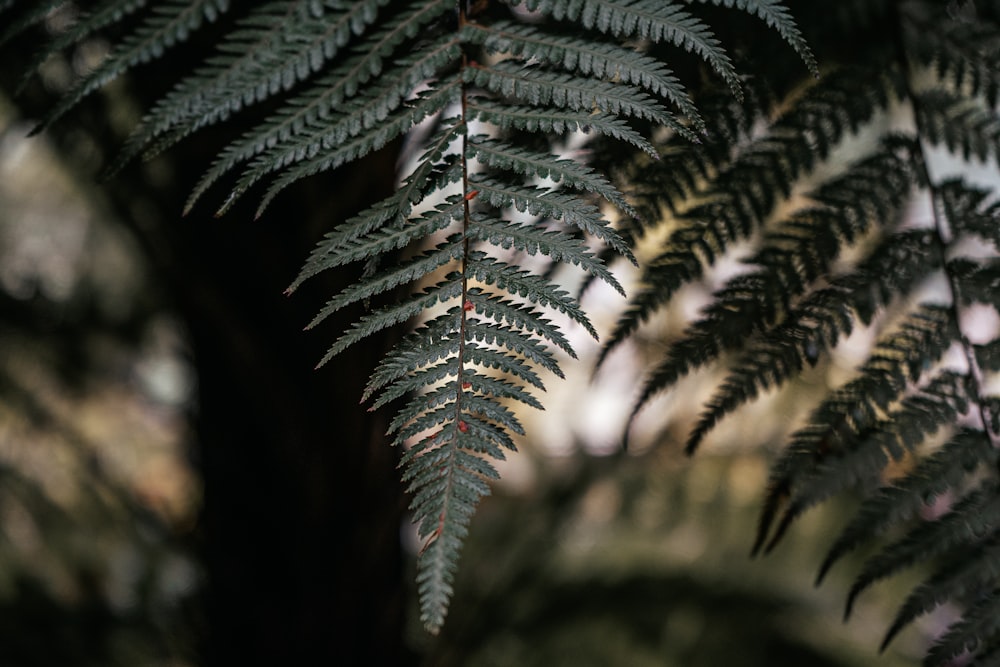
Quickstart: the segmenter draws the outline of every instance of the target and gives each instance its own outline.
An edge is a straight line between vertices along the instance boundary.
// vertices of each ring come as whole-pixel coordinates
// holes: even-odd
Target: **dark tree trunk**
[[[151,179],[136,165],[110,183],[113,204],[146,253],[165,300],[187,326],[198,382],[195,456],[205,485],[199,534],[207,580],[205,667],[268,665],[404,665],[415,661],[402,644],[405,586],[399,528],[405,504],[396,469],[396,453],[385,443],[383,415],[368,412],[358,403],[365,380],[388,344],[386,337],[374,338],[318,370],[313,369],[325,350],[359,312],[343,313],[310,334],[301,330],[338,287],[354,279],[356,267],[322,276],[289,298],[282,294],[322,232],[389,192],[393,184],[395,154],[390,148],[342,171],[321,176],[284,194],[261,220],[253,221],[253,201],[215,220],[210,202],[186,218],[179,217],[186,193],[222,141],[215,136],[199,136],[167,154],[165,178]],[[101,99],[96,98],[52,131],[54,139],[70,152],[81,128],[105,141],[109,133]],[[162,90],[172,65],[164,60],[149,67],[135,94],[144,98],[143,85]],[[19,66],[8,56],[0,80],[8,92]],[[230,123],[224,134],[237,134],[246,129]],[[38,105],[30,95],[22,101],[37,113]]]

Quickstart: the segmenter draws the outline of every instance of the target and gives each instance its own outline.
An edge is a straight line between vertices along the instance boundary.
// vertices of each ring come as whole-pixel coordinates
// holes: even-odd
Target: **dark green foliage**
[[[359,279],[327,302],[310,326],[350,308],[367,308],[329,349],[321,365],[376,332],[413,322],[371,376],[363,399],[395,409],[388,429],[394,443],[405,447],[403,470],[423,546],[417,566],[422,620],[433,631],[444,621],[461,544],[477,503],[522,429],[509,401],[541,408],[542,370],[561,377],[554,349],[575,356],[565,332],[546,315],[555,310],[596,337],[596,330],[571,293],[518,260],[539,255],[622,289],[607,264],[618,256],[631,260],[644,235],[666,216],[672,226],[601,358],[688,285],[704,282],[739,243],[754,249],[647,378],[640,405],[705,365],[727,363],[729,372],[690,433],[690,452],[729,414],[825,360],[836,345],[859,327],[872,327],[877,343],[855,377],[826,396],[771,471],[756,549],[772,549],[800,513],[846,488],[879,486],[831,548],[820,575],[843,555],[921,513],[936,498],[950,494],[959,500],[937,520],[923,521],[868,562],[850,595],[906,567],[940,557],[944,565],[905,602],[885,641],[918,615],[947,600],[966,605],[968,612],[928,655],[928,664],[942,664],[964,651],[978,651],[983,665],[1000,660],[995,600],[1000,562],[993,496],[1000,400],[985,394],[987,375],[1000,368],[998,344],[972,339],[962,329],[966,308],[997,305],[998,263],[982,257],[1000,250],[998,193],[957,178],[936,176],[928,148],[936,147],[972,161],[995,160],[999,154],[1000,4],[989,0],[846,0],[837,4],[767,0],[496,0],[492,1],[296,0],[231,3],[222,0],[94,1],[39,58],[106,31],[115,39],[111,55],[73,88],[42,123],[50,123],[110,79],[164,54],[212,21],[225,27],[211,55],[167,89],[133,133],[111,171],[238,114],[251,114],[253,129],[222,148],[186,204],[217,195],[220,213],[248,191],[260,191],[263,209],[295,181],[332,171],[408,136],[397,192],[346,221],[335,221],[288,290],[329,269],[360,262]],[[61,2],[0,1],[6,40],[37,25]],[[593,162],[565,156],[572,133],[586,135]],[[845,141],[866,136],[847,163],[827,169]],[[959,256],[971,238],[984,252]],[[605,202],[621,213],[620,221],[605,218]],[[913,217],[914,203],[924,200],[928,214]]]
[[[503,458],[523,429],[504,401],[542,407],[528,389],[544,387],[539,369],[562,376],[549,345],[573,354],[564,334],[543,314],[555,309],[596,336],[589,319],[568,291],[508,260],[510,250],[572,265],[622,291],[601,250],[633,259],[629,244],[598,207],[598,196],[629,216],[636,213],[611,183],[585,164],[557,156],[559,136],[579,131],[622,141],[655,157],[648,130],[659,125],[695,143],[708,129],[672,63],[704,62],[739,97],[743,88],[734,62],[696,7],[660,0],[506,1],[286,0],[234,3],[223,0],[95,1],[38,59],[107,29],[116,35],[112,54],[72,89],[41,124],[51,123],[105,82],[168,51],[226,12],[225,29],[210,56],[162,94],[133,133],[111,173],[138,156],[155,154],[191,134],[258,107],[269,109],[252,130],[223,148],[192,194],[186,208],[225,185],[220,214],[248,190],[262,188],[261,210],[295,181],[336,169],[384,147],[419,126],[396,193],[336,227],[317,247],[288,292],[322,271],[356,262],[366,263],[359,280],[329,300],[309,327],[358,303],[369,308],[330,348],[321,365],[371,334],[420,318],[427,320],[403,337],[373,374],[365,394],[375,408],[399,401],[389,429],[395,444],[409,446],[402,461],[422,546],[417,576],[423,622],[434,632],[443,624],[460,546],[475,506],[497,474],[490,460]],[[708,4],[756,15],[815,70],[811,53],[785,6],[772,0],[715,1]],[[59,2],[32,7],[6,3],[7,38],[37,23]],[[643,54],[641,41],[674,50],[669,58]]]
[[[684,287],[710,279],[716,263],[741,244],[743,270],[723,284],[710,303],[649,373],[637,409],[702,366],[718,364],[729,370],[690,432],[687,449],[693,452],[719,422],[765,392],[776,390],[823,360],[850,333],[863,325],[877,334],[874,347],[854,378],[826,395],[803,427],[795,431],[772,469],[754,550],[771,550],[803,511],[843,491],[856,488],[870,495],[822,563],[819,579],[845,554],[904,524],[910,531],[870,558],[849,593],[848,612],[858,594],[876,581],[918,564],[937,563],[935,573],[906,600],[886,634],[884,646],[916,617],[948,601],[967,612],[927,655],[927,665],[944,665],[967,650],[987,665],[998,659],[997,590],[1000,580],[996,492],[999,400],[985,392],[1000,365],[997,341],[984,342],[982,331],[969,332],[968,309],[999,308],[1000,187],[985,188],[952,175],[939,176],[930,147],[976,164],[997,159],[1000,118],[996,108],[1000,75],[1000,7],[994,2],[843,2],[839,12],[805,2],[791,7],[824,69],[818,81],[792,80],[773,94],[776,120],[766,121],[766,107],[743,122],[727,124],[725,145],[710,152],[702,147],[678,148],[674,160],[619,173],[632,182],[638,211],[669,211],[672,228],[604,352],[625,340]],[[842,167],[812,171],[852,135],[867,137]],[[762,73],[779,69],[778,60],[761,63]],[[935,510],[939,518],[917,520]]]

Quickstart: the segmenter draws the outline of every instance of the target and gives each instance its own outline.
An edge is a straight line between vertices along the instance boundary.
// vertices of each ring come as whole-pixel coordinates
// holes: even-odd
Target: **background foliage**
[[[686,439],[688,452],[744,405],[765,397],[813,366],[823,369],[842,340],[865,332],[874,341],[856,373],[835,381],[808,417],[798,417],[770,477],[754,550],[770,551],[802,512],[849,488],[872,494],[829,551],[821,569],[916,513],[927,519],[865,562],[849,601],[875,581],[915,563],[941,558],[945,564],[907,598],[885,641],[920,614],[947,601],[970,610],[928,655],[929,664],[946,664],[972,650],[987,662],[994,653],[994,401],[989,395],[994,330],[970,319],[993,311],[996,180],[975,183],[933,154],[937,147],[972,162],[996,161],[997,3],[845,2],[834,8],[764,1],[696,3],[593,2],[463,3],[269,3],[233,9],[227,2],[97,3],[79,20],[53,25],[53,4],[23,5],[11,0],[8,39],[30,40],[34,24],[58,32],[53,51],[79,49],[107,31],[119,45],[50,108],[49,124],[119,73],[166,54],[172,45],[190,41],[178,84],[164,94],[153,78],[132,83],[148,111],[118,158],[100,158],[109,173],[211,125],[232,136],[200,181],[169,168],[159,175],[165,202],[190,186],[189,214],[218,181],[230,189],[220,209],[239,208],[244,191],[261,188],[260,216],[278,193],[301,180],[368,155],[359,174],[380,174],[332,215],[347,221],[316,247],[290,291],[326,276],[321,294],[335,294],[311,325],[335,318],[346,332],[321,360],[363,343],[356,380],[376,368],[361,394],[397,411],[347,429],[359,444],[386,430],[408,447],[403,462],[422,541],[417,576],[423,622],[439,629],[451,594],[457,554],[474,508],[523,425],[506,398],[534,407],[546,374],[560,374],[560,356],[574,354],[573,326],[598,332],[551,268],[527,260],[537,255],[578,268],[614,288],[628,272],[608,263],[657,248],[601,359],[607,369],[623,342],[647,335],[641,324],[696,289],[713,291],[707,307],[657,360],[635,409],[704,366],[726,372]],[[135,216],[148,189],[123,172],[117,201],[173,290],[193,332],[206,411],[200,431],[206,454],[206,524],[219,544],[208,558],[221,604],[213,622],[227,627],[240,580],[222,576],[235,544],[254,541],[255,528],[233,530],[224,519],[261,478],[262,468],[214,499],[209,491],[232,459],[216,441],[238,442],[224,431],[247,410],[244,397],[232,391],[232,369],[261,349],[246,327],[269,302],[225,275],[233,249],[190,224],[173,232]],[[396,493],[362,475],[331,497],[321,474],[309,488],[322,508],[289,531],[292,541],[326,533],[308,571],[332,570],[333,591],[354,567],[367,511],[391,538]],[[290,446],[288,481],[265,480],[275,494],[288,494],[324,436],[292,427],[262,447]],[[280,218],[328,219],[321,196],[306,181],[284,197]],[[344,601],[342,620],[364,608],[383,610],[381,624],[399,622],[398,598],[359,602],[369,578],[359,576]],[[392,457],[364,450],[357,466],[382,480]],[[266,363],[247,386],[299,384]],[[336,392],[291,391],[292,403],[322,406]],[[414,331],[397,338],[395,326],[440,303]],[[396,571],[399,557],[384,551],[367,572]],[[574,130],[602,137],[583,145],[552,137]],[[286,424],[312,423],[289,404]],[[347,526],[346,548],[325,526]],[[402,166],[395,189],[392,156],[401,148]],[[605,201],[625,214],[609,225]],[[261,562],[283,563],[277,546]],[[365,261],[360,277],[343,265]],[[617,189],[590,167],[613,174]],[[43,76],[53,58],[39,55]],[[563,315],[553,323],[539,306]],[[396,140],[419,124],[404,146]]]

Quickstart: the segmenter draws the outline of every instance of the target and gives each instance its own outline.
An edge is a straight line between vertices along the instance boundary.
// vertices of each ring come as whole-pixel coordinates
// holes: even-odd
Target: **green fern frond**
[[[706,25],[679,5],[667,0],[640,0],[632,2],[616,2],[612,0],[527,0],[510,4],[524,4],[528,9],[552,16],[556,20],[569,20],[584,27],[612,35],[618,39],[631,38],[645,39],[654,43],[667,42],[695,53],[710,66],[727,83],[735,95],[740,96],[740,85],[734,66],[720,43]]]
[[[765,21],[768,26],[776,31],[796,52],[809,69],[815,76],[819,75],[817,63],[805,39],[796,25],[790,13],[780,0],[699,0],[700,2],[738,9],[755,15]]]
[[[969,543],[950,559],[931,577],[912,592],[902,606],[886,634],[881,645],[883,650],[902,629],[916,618],[949,600],[975,596],[977,592],[992,587],[1000,575],[1000,535],[994,534],[990,539]]]
[[[624,296],[624,289],[599,257],[588,251],[584,241],[578,237],[558,231],[548,231],[538,226],[491,219],[476,213],[471,219],[469,238],[486,242],[504,249],[514,248],[530,255],[542,254],[557,262],[561,262],[578,266],[591,275],[600,279]]]
[[[953,322],[948,307],[925,304],[906,316],[899,329],[881,339],[871,357],[863,366],[858,377],[837,390],[814,411],[807,425],[792,435],[787,449],[772,469],[754,548],[755,553],[764,545],[779,508],[786,505],[797,484],[802,483],[821,461],[832,455],[836,456],[856,447],[860,437],[875,426],[880,417],[920,375],[931,361],[939,358],[951,343]],[[767,544],[767,550],[773,548],[783,535],[792,517],[788,515]],[[701,419],[692,436],[701,437],[714,413],[710,412]]]
[[[690,326],[682,339],[673,344],[666,357],[651,374],[635,407],[640,408],[653,395],[671,386],[687,373],[716,359],[724,351],[744,347],[750,337],[783,320],[796,296],[801,295],[814,280],[827,275],[843,244],[851,242],[874,226],[896,219],[910,189],[912,176],[908,164],[893,152],[887,151],[851,165],[846,175],[822,186],[809,196],[826,207],[805,209],[764,234],[760,250],[744,262],[759,267],[755,272],[734,277],[716,294],[704,317]],[[751,378],[772,377],[762,362],[769,357],[774,364],[773,352],[792,353],[804,345],[787,343],[814,338],[805,331],[796,331],[794,337],[775,344],[772,338],[765,349],[749,355],[753,362],[761,363],[746,374]],[[863,270],[873,277],[886,268],[885,261],[894,261],[880,255]],[[835,327],[829,344],[834,343],[841,331]],[[799,371],[803,366],[799,359],[794,368]],[[743,402],[752,396],[744,394]]]
[[[995,482],[988,482],[961,499],[945,514],[937,520],[920,522],[901,539],[885,547],[877,554],[868,560],[852,585],[847,601],[845,614],[849,614],[858,596],[873,584],[918,563],[929,561],[933,557],[962,549],[967,545],[980,542],[984,536],[989,536],[1000,523],[1000,496]]]
[[[366,43],[367,49],[354,55],[329,75],[322,77],[302,95],[289,101],[276,115],[247,134],[245,138],[228,146],[202,178],[189,197],[187,209],[216,181],[237,166],[297,137],[313,136],[315,128],[326,126],[330,117],[345,111],[341,106],[363,93],[363,86],[382,73],[384,62],[398,45],[423,26],[423,20],[435,20],[445,7],[442,3],[430,4],[420,3],[421,7]],[[398,106],[411,90],[414,84],[448,63],[454,62],[461,54],[455,39],[445,37],[422,50],[419,56],[400,60],[394,66],[395,86],[383,88],[377,108],[385,112]],[[148,119],[146,131],[134,134],[118,163],[123,164],[145,147],[157,130],[157,124]],[[183,125],[185,133],[195,130],[195,126]],[[367,106],[355,103],[353,107],[365,110]]]
[[[568,159],[560,159],[519,148],[498,140],[480,136],[470,138],[470,147],[474,152],[476,159],[484,165],[496,169],[507,170],[529,177],[549,179],[558,184],[578,190],[598,194],[626,214],[635,217],[635,211],[618,190],[606,179],[587,166]]]
[[[954,663],[954,659],[965,653],[973,653],[983,647],[995,644],[1000,637],[1000,593],[995,589],[983,595],[972,605],[966,609],[961,620],[953,624],[945,635],[939,638],[930,648],[924,662],[924,667],[944,667]],[[979,654],[975,665],[991,664],[983,661],[986,656]]]
[[[500,21],[486,29],[474,24],[467,25],[463,36],[471,43],[481,44],[489,53],[509,54],[527,60],[533,60],[571,72],[576,72],[602,81],[613,80],[643,88],[676,106],[681,113],[692,122],[699,132],[704,132],[706,127],[696,107],[680,81],[668,67],[657,59],[641,55],[616,43],[597,42],[566,35],[546,33],[533,26]]]
[[[865,501],[852,520],[841,532],[829,549],[818,572],[817,583],[821,582],[831,567],[845,555],[897,525],[914,518],[920,510],[930,505],[939,496],[952,489],[962,488],[963,483],[979,469],[981,464],[997,457],[988,438],[983,432],[970,429],[962,429],[930,456],[921,460],[910,473]]]
[[[135,66],[161,57],[165,51],[184,42],[207,23],[213,22],[230,7],[230,0],[165,0],[152,7],[140,26],[123,40],[118,48],[114,51],[92,72],[81,81],[57,103],[33,132],[39,132],[77,105],[82,99]]]
[[[401,402],[387,429],[395,444],[410,448],[402,454],[403,476],[413,496],[411,509],[424,545],[417,564],[422,622],[433,632],[441,627],[451,594],[458,553],[475,507],[497,475],[490,459],[502,459],[524,428],[505,400],[541,408],[532,388],[543,389],[541,369],[561,377],[553,350],[574,354],[567,335],[544,315],[553,310],[596,337],[596,329],[575,298],[551,279],[520,267],[511,250],[574,266],[622,291],[602,252],[634,260],[626,229],[614,227],[594,202],[599,195],[630,217],[636,213],[621,193],[582,159],[557,158],[559,136],[577,132],[619,141],[656,158],[650,134],[660,128],[693,141],[708,127],[669,63],[643,50],[653,41],[686,50],[738,93],[741,79],[722,44],[691,8],[658,0],[536,0],[473,4],[448,0],[390,3],[386,0],[267,0],[233,6],[213,53],[156,102],[129,139],[112,172],[137,155],[151,156],[198,130],[246,113],[252,129],[225,147],[193,190],[187,209],[212,187],[231,179],[220,214],[251,189],[263,189],[258,215],[286,187],[304,178],[340,168],[410,133],[415,147],[397,191],[339,225],[318,244],[288,292],[325,270],[363,262],[360,277],[330,299],[307,328],[369,301],[374,303],[329,348],[320,366],[374,333],[423,317],[427,320],[405,335],[374,370],[363,393],[374,409]],[[152,58],[228,8],[227,0],[167,0],[141,9],[136,0],[103,2],[57,45],[67,45],[98,29],[125,27],[112,56],[53,109],[48,121],[58,117],[104,81]],[[762,0],[729,5],[761,17],[812,66],[812,60],[786,10],[777,3]],[[42,14],[18,10],[15,21],[35,22]],[[761,206],[735,197],[737,208]],[[530,20],[515,6],[535,11]],[[135,8],[135,21],[120,19]]]
[[[787,504],[769,547],[775,544],[791,523],[810,508],[848,489],[873,487],[890,461],[899,462],[912,453],[934,433],[958,420],[969,408],[964,377],[951,372],[945,372],[902,400],[897,408],[892,409],[862,433],[857,441],[838,445],[830,454],[820,451],[815,454],[819,462],[809,471],[795,474],[795,483],[789,485]]]
[[[857,320],[867,324],[875,310],[887,304],[891,298],[907,291],[936,267],[936,258],[930,251],[930,238],[926,232],[914,231],[888,236],[855,271],[836,279],[827,287],[810,293],[789,314],[786,321],[745,343],[740,357],[716,394],[708,403],[688,441],[689,452],[694,449],[720,419],[756,397],[760,392],[778,387],[802,369],[816,364],[821,353],[833,348],[839,340],[852,332]],[[669,363],[669,357],[651,375],[643,395],[645,401],[667,383],[677,381],[673,376],[679,366]]]
[[[645,269],[643,280],[646,286],[633,298],[631,307],[619,321],[606,346],[610,349],[621,343],[659,308],[670,300],[679,288],[700,277],[706,265],[714,262],[732,243],[746,238],[761,226],[774,209],[782,193],[789,193],[795,180],[810,169],[849,131],[889,103],[889,91],[894,88],[893,80],[884,78],[883,73],[848,68],[826,76],[812,88],[773,126],[768,134],[749,144],[734,161],[696,195],[705,201],[680,214],[680,228],[669,236],[663,251]],[[847,96],[852,106],[845,110],[841,102]]]
[[[492,124],[503,130],[549,133],[561,135],[577,131],[587,133],[593,131],[630,144],[655,158],[659,155],[649,141],[636,131],[626,122],[610,114],[539,109],[526,106],[515,106],[498,104],[492,101],[485,104],[474,98],[466,103],[470,119],[477,120]]]

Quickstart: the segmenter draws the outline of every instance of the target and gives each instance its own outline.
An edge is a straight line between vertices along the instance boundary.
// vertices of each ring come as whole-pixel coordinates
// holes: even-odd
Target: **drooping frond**
[[[661,252],[646,268],[643,277],[644,287],[632,300],[632,305],[618,323],[605,348],[610,349],[622,342],[683,286],[700,279],[706,267],[721,257],[730,246],[756,232],[767,220],[782,197],[790,193],[795,181],[812,169],[845,135],[888,105],[895,82],[881,71],[846,68],[827,75],[807,92],[775,123],[767,134],[747,144],[735,160],[694,193],[694,201],[701,201],[677,216],[679,228],[668,237]],[[641,403],[666,384],[645,393]]]
[[[412,133],[414,147],[394,193],[334,227],[317,246],[288,291],[326,270],[364,263],[360,277],[327,301],[309,327],[358,307],[366,308],[330,347],[321,365],[368,337],[416,319],[425,320],[401,338],[372,375],[364,396],[376,407],[400,405],[388,428],[395,444],[406,447],[403,477],[414,497],[411,508],[425,544],[417,563],[422,620],[433,631],[443,623],[460,546],[475,506],[497,474],[490,460],[502,458],[523,430],[508,401],[541,407],[532,391],[544,388],[545,373],[561,377],[556,351],[573,356],[568,336],[544,314],[554,310],[595,337],[597,331],[574,297],[550,278],[518,265],[519,257],[536,255],[574,268],[623,292],[608,265],[614,255],[633,260],[628,234],[605,217],[604,201],[627,217],[637,214],[621,192],[582,158],[558,155],[574,133],[618,141],[655,159],[652,135],[667,132],[686,141],[700,141],[709,129],[688,91],[671,59],[645,49],[662,44],[684,67],[701,62],[738,95],[743,87],[735,65],[711,25],[683,3],[640,0],[533,1],[278,0],[232,3],[227,0],[97,0],[38,57],[69,48],[105,31],[114,35],[110,54],[54,106],[42,124],[52,123],[104,83],[160,56],[227,12],[196,52],[209,54],[190,71],[182,71],[146,113],[107,172],[113,173],[137,157],[155,155],[190,135],[240,116],[249,130],[222,148],[189,197],[187,210],[219,190],[220,215],[247,192],[261,191],[259,212],[297,181],[341,168]],[[812,68],[813,59],[787,9],[778,2],[721,3],[758,17]],[[9,37],[40,23],[58,3],[3,4]]]
[[[843,556],[909,524],[904,537],[876,551],[863,568],[849,594],[848,609],[865,588],[908,567],[933,563],[935,573],[910,595],[889,627],[885,644],[916,617],[947,601],[966,612],[928,653],[927,665],[947,665],[953,658],[992,665],[1000,658],[996,595],[1000,582],[996,497],[1000,399],[990,393],[1000,368],[1000,344],[987,324],[1000,309],[1000,189],[955,176],[955,161],[971,162],[978,172],[998,158],[1000,117],[996,109],[1000,79],[1000,4],[984,0],[954,3],[851,0],[835,7],[803,2],[804,30],[824,67],[819,80],[790,80],[748,124],[736,125],[736,140],[711,153],[701,146],[678,148],[668,171],[638,159],[615,175],[634,187],[636,211],[653,219],[636,228],[636,244],[646,235],[660,252],[643,270],[643,286],[620,319],[602,357],[665,307],[685,286],[711,284],[713,267],[740,245],[742,269],[718,287],[703,310],[651,365],[636,411],[658,392],[670,391],[683,376],[706,365],[728,371],[708,399],[686,442],[689,453],[746,404],[836,357],[848,335],[865,326],[876,340],[854,378],[827,392],[804,425],[794,432],[772,468],[754,550],[772,550],[803,512],[842,492],[872,493],[833,544],[821,566],[818,580]],[[744,9],[768,21],[766,3],[712,2]],[[844,33],[856,35],[845,50]],[[702,109],[709,129],[714,116]]]

